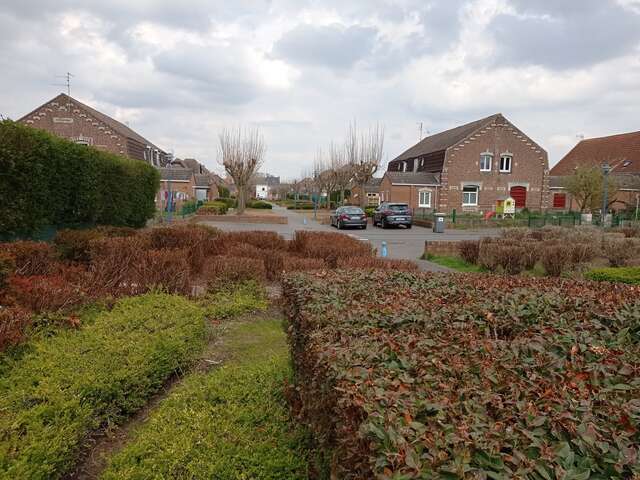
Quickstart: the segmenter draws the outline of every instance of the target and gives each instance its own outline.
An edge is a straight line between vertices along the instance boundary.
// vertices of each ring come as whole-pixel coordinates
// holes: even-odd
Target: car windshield
[[[354,215],[358,214],[362,214],[364,213],[363,210],[357,207],[347,207],[342,210],[342,213]]]
[[[408,205],[406,204],[392,204],[388,205],[388,208],[393,211],[403,211],[408,209]]]

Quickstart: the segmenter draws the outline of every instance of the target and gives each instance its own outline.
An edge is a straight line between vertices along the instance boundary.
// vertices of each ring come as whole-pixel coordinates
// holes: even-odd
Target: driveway
[[[424,242],[432,240],[447,241],[473,240],[488,236],[495,236],[499,233],[497,229],[474,230],[451,230],[441,234],[434,233],[429,229],[415,226],[410,230],[402,228],[382,229],[368,225],[367,230],[341,230],[340,232],[371,243],[380,254],[383,241],[387,242],[388,258],[413,260],[417,261],[422,271],[449,271],[449,269],[424,260],[418,260],[424,251]],[[288,216],[288,224],[252,224],[213,222],[201,222],[226,231],[245,231],[262,230],[275,231],[287,239],[292,239],[295,231],[300,230],[337,232],[336,228],[326,225],[322,225],[313,220],[313,210],[303,214],[273,205],[274,214]]]

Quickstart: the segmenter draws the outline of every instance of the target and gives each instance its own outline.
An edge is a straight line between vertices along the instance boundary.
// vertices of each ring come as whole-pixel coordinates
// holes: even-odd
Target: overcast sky
[[[577,142],[579,134],[588,137],[640,130],[640,0],[264,0],[100,0],[2,0],[0,8],[0,114],[17,119],[64,90],[57,75],[73,72],[72,95],[123,122],[178,157],[194,157],[218,171],[217,136],[222,126],[259,125],[267,139],[268,153],[264,170],[291,179],[312,163],[316,150],[333,140],[341,143],[350,120],[363,127],[380,122],[386,129],[385,162],[418,141],[420,121],[425,131],[433,133],[500,112],[548,150],[552,166]]]

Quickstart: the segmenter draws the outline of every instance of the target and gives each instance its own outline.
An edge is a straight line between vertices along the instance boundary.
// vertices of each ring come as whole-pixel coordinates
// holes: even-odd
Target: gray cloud
[[[333,68],[344,69],[352,67],[356,62],[370,53],[373,48],[377,33],[374,28],[361,27],[357,26],[346,27],[336,24],[327,26],[301,25],[285,34],[274,46],[274,55],[298,64],[317,65]]]
[[[640,44],[640,16],[635,15],[612,1],[594,0],[587,0],[576,2],[546,0],[533,2],[517,0],[513,3],[523,16],[503,15],[496,17],[490,27],[489,33],[494,35],[498,49],[495,62],[507,64],[534,64],[546,66],[556,69],[565,69],[586,66],[628,53]]]

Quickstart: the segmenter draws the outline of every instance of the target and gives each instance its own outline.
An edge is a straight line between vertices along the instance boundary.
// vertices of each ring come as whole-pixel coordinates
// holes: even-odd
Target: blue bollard
[[[386,241],[382,241],[381,248],[381,257],[386,258],[388,254],[387,243]]]
[[[303,218],[303,225],[307,225],[307,219],[305,215]]]

